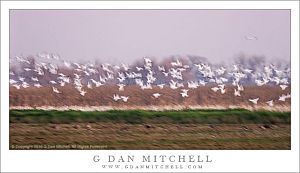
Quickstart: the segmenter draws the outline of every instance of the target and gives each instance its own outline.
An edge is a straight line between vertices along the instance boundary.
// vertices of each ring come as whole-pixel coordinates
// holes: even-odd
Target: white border
[[[1,0],[1,99],[1,171],[8,172],[19,172],[17,171],[28,172],[57,171],[62,172],[66,171],[73,172],[95,172],[104,171],[108,172],[125,171],[131,172],[138,171],[158,171],[162,172],[167,171],[171,172],[180,171],[198,171],[213,172],[211,171],[236,172],[246,171],[249,172],[299,172],[299,2],[267,1],[246,1],[210,2],[188,1],[184,2],[180,1],[163,1],[159,2],[155,1],[146,1],[142,2],[132,1],[123,1],[81,2],[77,1],[73,2],[45,1],[47,2],[26,1],[18,1],[10,2]],[[291,39],[292,91],[292,149],[275,151],[271,150],[252,150],[248,151],[236,150],[176,150],[152,150],[96,150],[74,151],[40,151],[8,150],[9,142],[9,91],[9,65],[9,9],[258,9],[291,9]],[[125,170],[113,169],[102,169],[99,163],[92,163],[93,156],[97,154],[102,156],[110,154],[116,155],[123,154],[135,154],[137,157],[143,154],[163,154],[191,154],[210,155],[213,159],[213,163],[207,164],[203,164],[203,169],[199,170],[135,170],[129,169]]]

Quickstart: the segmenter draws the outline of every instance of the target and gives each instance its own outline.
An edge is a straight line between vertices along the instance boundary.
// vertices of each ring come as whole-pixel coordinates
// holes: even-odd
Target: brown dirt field
[[[142,124],[108,123],[100,122],[98,123],[83,123],[61,124],[38,124],[10,123],[10,149],[155,149],[205,149],[242,150],[256,149],[255,150],[275,149],[286,150],[291,149],[291,126],[286,124],[279,124],[267,126],[260,124],[247,124],[243,125],[231,124],[217,124],[213,125],[205,124],[171,124],[167,123],[161,124],[158,123]]]
[[[115,123],[100,122],[96,123],[48,124],[38,124],[10,123],[10,149],[26,149],[24,147],[29,147],[29,149],[282,149],[287,150],[291,148],[291,133],[289,124],[281,124],[271,125],[271,128],[266,128],[259,124],[217,124],[213,125],[205,124],[182,124],[160,123],[137,124]],[[118,86],[105,86],[91,89],[83,88],[88,92],[83,98],[73,86],[57,87],[63,94],[54,94],[51,87],[36,88],[32,87],[18,90],[10,86],[9,98],[10,108],[17,107],[29,107],[34,108],[46,106],[52,106],[55,108],[66,106],[98,107],[105,106],[117,108],[156,107],[170,106],[171,108],[176,106],[187,107],[193,106],[218,108],[220,106],[227,108],[233,106],[237,107],[264,108],[269,109],[265,102],[273,99],[276,110],[289,111],[291,103],[289,98],[286,102],[277,101],[280,95],[290,93],[290,87],[283,91],[279,87],[269,86],[244,86],[245,91],[241,93],[242,97],[234,97],[234,91],[232,86],[227,86],[224,96],[219,92],[215,93],[210,88],[214,86],[200,87],[196,89],[189,89],[188,98],[182,98],[180,94],[180,89],[174,90],[167,87],[163,89],[155,87],[151,90],[142,90],[136,86],[126,86],[124,91],[118,91]],[[113,101],[113,94],[129,96],[127,104],[121,101],[117,102]],[[253,106],[247,99],[260,97],[260,99],[257,106]],[[163,94],[158,100],[151,95],[156,92]]]
[[[86,96],[81,96],[77,90],[73,86],[57,87],[63,94],[59,94],[53,93],[51,87],[36,88],[32,87],[18,90],[14,87],[10,87],[9,97],[10,103],[10,107],[21,106],[35,107],[46,106],[53,106],[57,107],[62,106],[106,106],[119,107],[142,106],[174,106],[178,105],[183,106],[215,106],[215,105],[227,107],[232,105],[237,106],[246,106],[253,107],[252,103],[247,100],[250,98],[260,97],[257,106],[269,107],[265,102],[273,99],[275,107],[278,106],[290,108],[290,99],[284,102],[278,100],[280,95],[290,93],[290,87],[283,91],[277,86],[263,86],[259,87],[255,86],[244,86],[245,91],[241,92],[241,97],[236,97],[233,95],[234,91],[232,86],[226,86],[226,93],[222,95],[220,92],[215,93],[210,88],[214,86],[206,86],[195,89],[189,89],[188,93],[189,97],[187,98],[182,98],[180,94],[180,89],[173,90],[167,87],[162,89],[155,87],[151,90],[142,90],[137,86],[125,86],[125,91],[118,91],[118,86],[109,86],[107,85],[92,89],[84,88],[87,92]],[[113,99],[113,94],[129,96],[127,104],[122,101],[115,102]],[[159,99],[155,99],[152,94],[157,92],[163,94]]]

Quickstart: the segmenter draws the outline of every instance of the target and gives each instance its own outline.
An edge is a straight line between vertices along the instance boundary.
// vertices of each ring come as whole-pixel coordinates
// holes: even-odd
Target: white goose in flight
[[[127,102],[129,98],[129,96],[125,97],[127,96],[121,96],[121,99],[125,102]]]
[[[252,35],[246,35],[245,38],[247,40],[258,40],[258,37],[254,35],[250,34]]]
[[[283,91],[284,90],[289,86],[287,85],[280,85],[280,87]]]
[[[162,95],[159,93],[155,93],[152,95],[156,98],[160,97]]]
[[[85,95],[87,92],[83,90],[81,90],[80,93],[80,95],[85,96]]]
[[[269,106],[273,107],[274,105],[273,100],[268,101],[266,102]]]
[[[260,98],[257,98],[253,99],[249,99],[249,101],[256,105],[259,99]]]
[[[42,87],[43,86],[39,84],[41,83],[35,83],[34,86],[38,88]]]
[[[216,92],[221,88],[217,87],[215,87],[211,88],[212,91]]]
[[[119,87],[119,91],[124,91],[124,86],[126,85],[122,84],[117,84]]]
[[[240,94],[240,90],[238,90],[234,89],[234,96],[240,96],[238,97],[242,96]]]
[[[121,98],[118,94],[114,94],[113,96],[113,100],[116,101],[120,100]]]
[[[53,92],[58,93],[56,94],[62,93],[57,89],[58,88],[52,87]]]
[[[188,89],[181,89],[182,92],[180,93],[183,98],[186,97],[188,97],[188,93],[187,95]]]

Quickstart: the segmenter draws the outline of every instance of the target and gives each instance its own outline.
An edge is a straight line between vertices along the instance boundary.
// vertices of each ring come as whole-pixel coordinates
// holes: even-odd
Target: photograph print
[[[9,150],[16,150],[291,150],[291,39],[290,10],[179,10],[150,9],[138,10],[99,10],[63,10],[34,10],[10,9],[9,14],[10,21],[9,68]]]

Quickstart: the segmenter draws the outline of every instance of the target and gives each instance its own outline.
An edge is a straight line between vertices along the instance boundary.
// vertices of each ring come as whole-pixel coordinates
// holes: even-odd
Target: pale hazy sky
[[[10,56],[23,55],[34,55],[40,52],[44,51],[52,53],[57,53],[66,60],[92,60],[99,59],[104,62],[114,63],[125,62],[131,62],[139,58],[146,56],[154,56],[161,58],[171,55],[184,55],[186,54],[204,56],[213,62],[224,61],[241,53],[248,55],[263,55],[270,59],[276,58],[289,60],[290,56],[290,10],[10,10]],[[257,36],[258,40],[245,40],[246,35],[253,35]]]

